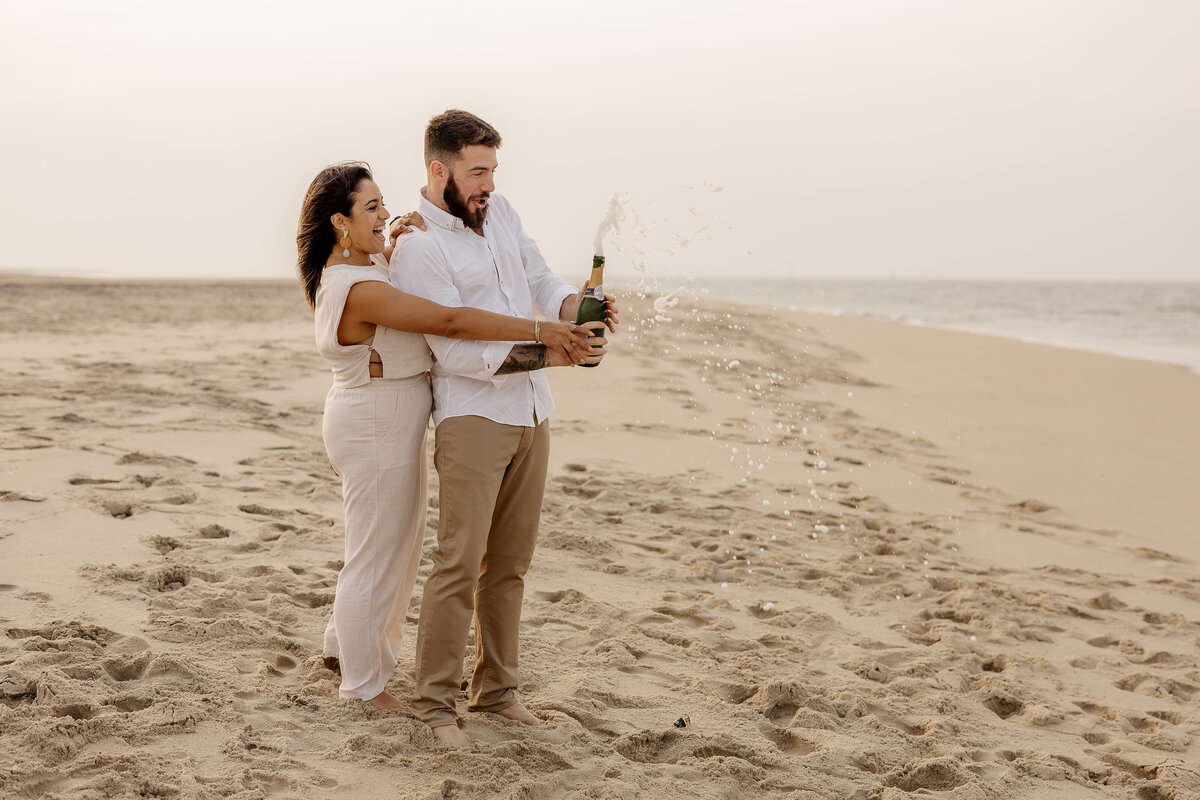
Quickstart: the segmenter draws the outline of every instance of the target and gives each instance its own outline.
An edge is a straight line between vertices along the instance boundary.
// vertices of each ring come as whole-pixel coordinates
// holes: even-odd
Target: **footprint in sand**
[[[657,606],[652,609],[655,613],[636,620],[641,624],[659,624],[672,621],[680,623],[689,628],[703,628],[714,624],[715,618],[707,614],[695,604],[684,606],[669,603]]]
[[[114,656],[102,662],[102,666],[106,673],[114,680],[120,682],[126,682],[141,679],[146,673],[152,657],[150,651],[136,654],[123,654]]]
[[[14,491],[0,490],[0,502],[33,502],[38,503],[43,502],[47,498]]]
[[[765,725],[759,729],[763,736],[772,742],[778,750],[790,756],[802,756],[810,754],[821,748],[817,745],[791,730],[777,728],[770,725]]]
[[[938,792],[949,792],[969,782],[977,782],[976,778],[966,771],[951,757],[922,760],[915,764],[898,768],[888,773],[884,778],[884,784],[908,793],[913,793],[923,790]]]
[[[605,487],[590,487],[582,483],[573,485],[569,484],[562,486],[562,492],[568,496],[577,497],[589,500],[595,499],[602,495],[605,491]]]
[[[808,701],[808,693],[798,682],[781,680],[772,682],[758,687],[757,691],[743,702],[769,720],[778,723],[785,720],[790,722]]]
[[[227,538],[232,535],[232,530],[218,524],[210,524],[200,529],[199,533],[202,538],[209,539],[216,539]]]
[[[1181,753],[1186,751],[1191,743],[1191,738],[1186,731],[1154,714],[1146,716],[1134,715],[1127,716],[1123,721],[1123,729],[1127,730],[1131,739],[1144,746],[1161,751]]]
[[[159,535],[155,535],[145,540],[150,547],[163,555],[186,546],[183,543],[171,537]]]
[[[293,658],[285,654],[258,654],[239,656],[234,661],[234,667],[240,674],[259,674],[274,678],[282,677],[288,672],[292,671],[298,666],[298,662]]]
[[[116,463],[120,465],[135,464],[147,464],[168,467],[176,467],[195,466],[197,462],[187,458],[175,456],[150,454],[135,451],[122,456]]]
[[[238,507],[242,512],[260,516],[283,517],[288,516],[291,512],[285,510],[269,508],[259,504],[241,504]]]
[[[128,518],[134,515],[134,506],[130,502],[117,499],[107,499],[99,502],[99,509],[115,518],[122,519]]]
[[[620,737],[613,745],[614,749],[627,759],[644,763],[667,763],[676,764],[693,759],[703,761],[711,759],[746,762],[747,767],[758,768],[741,771],[753,774],[761,773],[762,769],[780,764],[777,753],[748,745],[727,734],[719,733],[703,736],[695,735],[691,736],[672,730],[660,731],[645,731]]]
[[[97,478],[82,476],[76,476],[69,479],[68,483],[73,486],[84,485],[103,485],[120,483],[123,479]]]
[[[1111,721],[1115,721],[1119,718],[1119,714],[1113,709],[1109,707],[1089,701],[1075,701],[1073,704],[1086,713],[1104,720]]]
[[[145,651],[146,642],[138,637],[124,636],[105,628],[76,621],[67,621],[36,628],[9,628],[4,633],[21,648],[9,661],[10,668],[5,678],[0,681],[0,701],[9,706],[37,703],[32,725],[38,716],[88,720],[103,714],[107,705],[127,713],[147,708],[154,701],[128,696],[122,684],[138,679],[145,673],[150,657],[149,651],[136,655],[123,652],[129,650]],[[95,669],[98,661],[102,670]]]
[[[188,584],[193,574],[192,569],[184,565],[172,565],[151,572],[146,579],[149,586],[156,591],[161,592],[173,591],[182,588]]]
[[[1190,703],[1200,690],[1200,685],[1184,679],[1168,678],[1162,678],[1143,672],[1128,674],[1112,684],[1122,690],[1152,697],[1173,697],[1184,702]]]
[[[1021,701],[1005,693],[993,691],[984,698],[983,705],[1002,719],[1007,719],[1022,712],[1026,706]]]
[[[198,498],[196,494],[191,492],[180,492],[167,495],[156,502],[177,506],[195,503]]]

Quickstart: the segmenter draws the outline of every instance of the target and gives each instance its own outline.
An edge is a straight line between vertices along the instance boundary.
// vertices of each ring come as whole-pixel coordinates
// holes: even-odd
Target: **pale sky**
[[[609,244],[608,281],[620,285],[641,266],[661,275],[727,276],[1132,279],[1200,280],[1200,3],[1195,0],[712,0],[575,3],[526,0],[346,4],[325,1],[0,0],[0,268],[145,277],[287,277],[294,274],[296,221],[303,192],[321,166],[344,158],[370,161],[393,214],[412,209],[425,176],[420,143],[425,121],[448,107],[466,108],[494,124],[504,137],[497,180],[556,271],[573,282],[587,277],[593,234],[615,192],[626,198],[630,217]]]

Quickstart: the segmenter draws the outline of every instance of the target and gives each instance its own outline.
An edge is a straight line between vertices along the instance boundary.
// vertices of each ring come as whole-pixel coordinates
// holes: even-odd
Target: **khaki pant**
[[[468,711],[499,711],[518,702],[518,643],[524,581],[535,547],[549,453],[549,423],[543,422],[535,428],[500,424],[478,416],[448,417],[436,428],[434,461],[440,477],[440,517],[432,570],[424,586],[416,649],[416,690],[412,709],[431,728],[457,723],[456,695],[461,684],[467,632],[474,615],[475,637],[475,665],[470,686]]]

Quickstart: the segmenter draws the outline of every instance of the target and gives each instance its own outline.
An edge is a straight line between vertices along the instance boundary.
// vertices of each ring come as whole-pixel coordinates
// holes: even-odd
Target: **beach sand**
[[[337,697],[337,680],[319,651],[342,553],[340,488],[324,454],[319,420],[330,377],[314,352],[311,317],[293,283],[125,283],[5,277],[0,289],[0,796],[84,798],[855,798],[1200,798],[1200,491],[1200,377],[1181,368],[1048,348],[981,336],[684,299],[657,319],[650,298],[622,298],[623,325],[602,368],[551,371],[558,406],[539,550],[527,579],[520,674],[527,706],[547,723],[533,730],[492,715],[465,714],[472,750],[438,750],[429,731],[406,713],[383,713]],[[408,699],[419,589],[410,606],[410,640],[389,689]],[[424,569],[437,525],[435,474]]]

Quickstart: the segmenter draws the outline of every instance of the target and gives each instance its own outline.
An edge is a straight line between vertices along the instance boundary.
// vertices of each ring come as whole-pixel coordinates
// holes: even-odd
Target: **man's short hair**
[[[424,140],[424,155],[427,166],[436,160],[451,166],[458,157],[465,146],[480,145],[496,148],[501,147],[501,137],[497,130],[478,117],[468,112],[457,109],[450,109],[432,118],[426,128]]]

